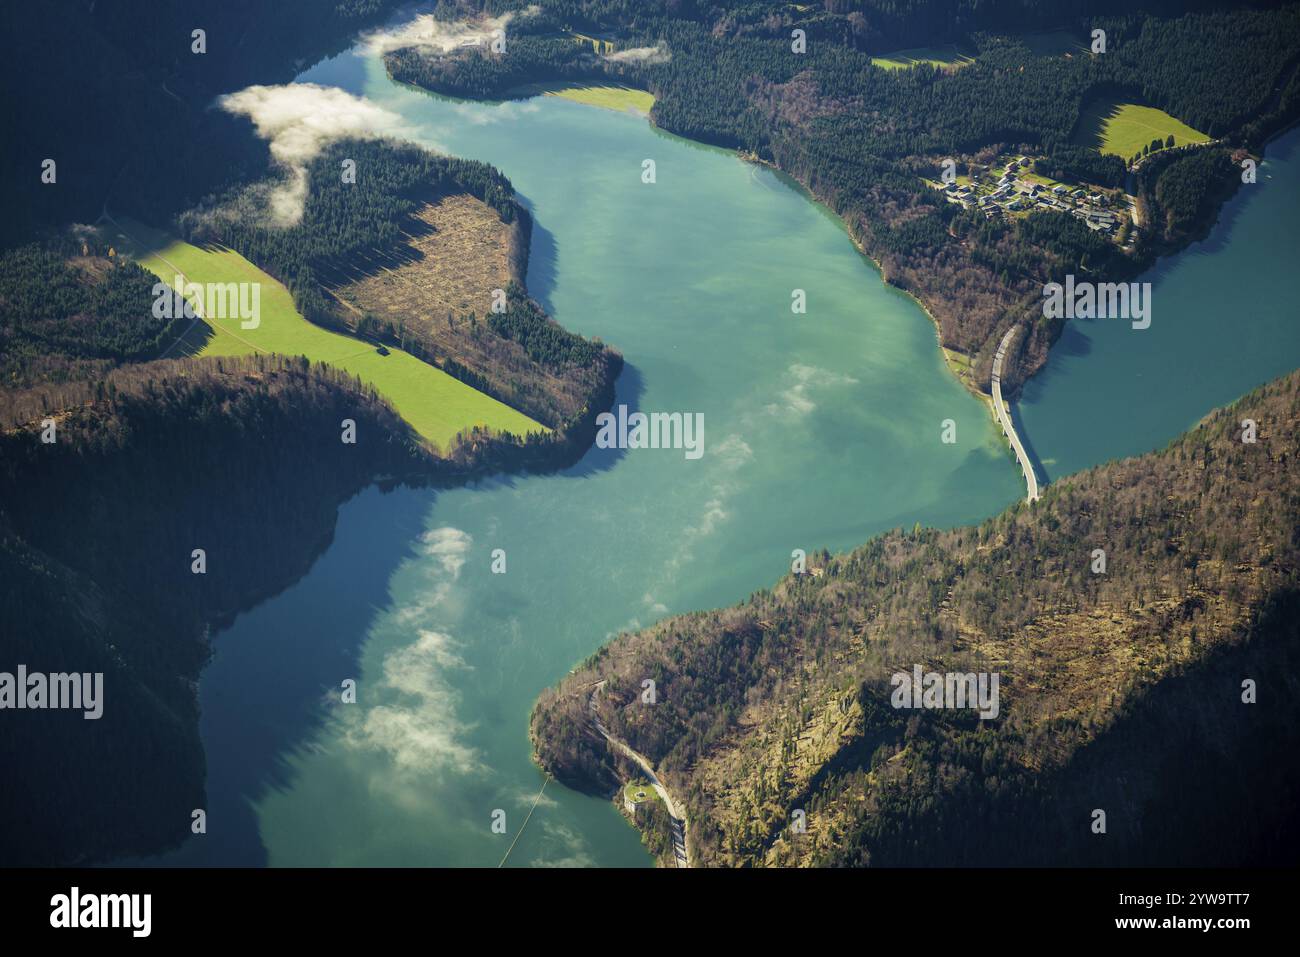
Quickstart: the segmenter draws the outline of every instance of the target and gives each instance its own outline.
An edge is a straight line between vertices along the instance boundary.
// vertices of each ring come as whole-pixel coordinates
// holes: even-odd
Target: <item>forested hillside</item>
[[[151,315],[152,290],[157,278],[138,266],[106,255],[109,250],[67,237],[45,244],[32,244],[0,254],[0,389],[15,389],[102,373],[116,363],[153,359],[185,329],[186,319],[158,320]]]
[[[1009,325],[1029,318],[1031,334],[1020,338],[1003,379],[1014,386],[1042,365],[1061,325],[1041,318],[1041,286],[1070,273],[1099,281],[1128,281],[1154,260],[1207,230],[1239,178],[1231,164],[1173,164],[1139,171],[1134,186],[1155,222],[1174,221],[1173,227],[1142,233],[1130,254],[1096,257],[1092,235],[1062,215],[1037,215],[1054,222],[1051,252],[1014,229],[979,230],[984,215],[947,202],[925,183],[950,158],[964,170],[1002,155],[1033,154],[1040,172],[1070,174],[1098,187],[1123,183],[1123,165],[1073,141],[1083,110],[1095,97],[1123,97],[1155,106],[1236,149],[1259,151],[1270,134],[1300,118],[1300,4],[1224,10],[1224,4],[1012,3],[979,4],[957,0],[897,4],[866,0],[820,5],[778,3],[635,3],[604,0],[460,3],[457,12],[515,10],[504,55],[476,48],[436,57],[412,47],[387,54],[393,77],[457,96],[502,96],[523,82],[600,76],[645,87],[656,96],[651,120],[674,133],[738,149],[789,172],[838,213],[891,281],[916,294],[936,317],[944,346],[972,357],[976,382],[986,389],[994,348]],[[881,69],[870,58],[903,44],[961,41],[975,56],[961,68]],[[617,38],[618,55],[601,57],[571,35],[579,30]],[[1074,46],[1046,55],[1031,32],[1061,27]],[[1106,53],[1090,54],[1085,42],[1094,28],[1106,31]],[[792,30],[804,30],[806,52],[792,51]],[[1203,204],[1187,199],[1193,194],[1215,198]]]
[[[52,0],[3,6],[0,202],[0,668],[105,673],[105,716],[12,710],[0,725],[0,864],[93,864],[160,851],[184,840],[206,787],[195,691],[213,628],[299,579],[329,543],[339,503],[374,482],[453,483],[491,472],[570,465],[587,450],[622,365],[616,351],[563,330],[523,288],[530,223],[508,180],[489,166],[375,139],[334,141],[303,167],[305,206],[295,225],[269,227],[259,200],[289,177],[247,119],[211,107],[220,93],[289,79],[395,9],[395,0],[168,0],[147,4]],[[1216,416],[1162,453],[1091,470],[976,528],[885,534],[847,557],[817,556],[815,573],[788,578],[736,609],[688,615],[618,640],[540,701],[532,725],[540,761],[568,783],[602,790],[616,775],[587,712],[591,682],[605,680],[601,720],[656,762],[687,804],[692,852],[704,864],[1162,863],[1274,861],[1295,850],[1297,781],[1297,434],[1300,376],[1290,376]],[[916,293],[935,315],[944,345],[970,356],[982,384],[1000,333],[1038,311],[1041,284],[1069,272],[1111,281],[1135,276],[1157,256],[1203,235],[1239,181],[1237,164],[1300,114],[1300,5],[1071,0],[839,0],[813,5],[754,0],[465,0],[437,4],[438,17],[512,12],[509,53],[392,51],[386,59],[393,77],[455,95],[502,96],[524,81],[608,79],[652,90],[658,126],[788,170],[838,214],[891,281]],[[473,430],[436,459],[391,408],[357,381],[298,357],[163,359],[191,320],[152,316],[154,278],[106,246],[89,226],[111,210],[237,250],[286,284],[305,317],[404,349],[556,429],[521,441]],[[404,299],[389,312],[349,309],[337,290],[362,278],[418,267],[428,208],[446,197],[474,198],[509,245],[505,309],[430,317]],[[1037,173],[1133,192],[1147,221],[1135,249],[1120,248],[1069,216],[993,219],[946,202],[928,182],[949,157],[965,171],[1025,152]],[[1136,168],[1079,142],[1081,115],[1099,97],[1149,103],[1216,139],[1209,146],[1154,152]],[[889,673],[916,665],[1001,673],[1001,716],[988,723],[955,711],[901,714],[890,706]],[[970,63],[884,70],[871,58],[908,44],[960,43]],[[1060,326],[1033,321],[1008,384],[1040,367]],[[1074,39],[1105,28],[1109,52],[1044,52],[1031,31],[1064,29]],[[1104,841],[1087,828],[1095,808],[1110,814]],[[638,705],[644,678],[660,689],[655,706]],[[1259,442],[1239,441],[1245,417],[1259,421]],[[1256,681],[1259,704],[1242,704],[1242,679]],[[341,184],[341,160],[357,162],[357,182]],[[807,812],[808,833],[789,831],[793,811]],[[355,422],[357,445],[340,442],[342,420]],[[806,31],[807,52],[790,50],[794,29]],[[609,38],[604,54],[574,30]]]
[[[808,574],[789,576],[735,608],[680,616],[615,640],[539,701],[531,723],[540,764],[574,786],[603,791],[613,781],[612,758],[591,728],[588,701],[594,682],[606,681],[596,712],[606,728],[650,759],[686,807],[692,855],[704,864],[1047,865],[1164,865],[1293,862],[1300,837],[1291,809],[1300,795],[1300,580],[1300,373],[1292,373],[1220,411],[1161,452],[1097,467],[1052,485],[1034,506],[1020,505],[978,526],[945,531],[919,528],[882,535],[846,556],[810,556]],[[891,675],[923,671],[999,674],[998,716],[982,721],[972,709],[898,710]],[[656,702],[641,702],[646,679],[655,681]],[[1106,813],[1106,833],[1092,831],[1097,809]],[[1242,441],[1247,419],[1258,429],[1256,442]],[[806,833],[793,829],[796,810],[806,813]]]
[[[0,258],[0,328],[7,385],[0,392],[0,644],[8,670],[20,663],[37,672],[104,672],[106,705],[102,719],[85,722],[79,712],[8,711],[0,731],[0,766],[21,770],[22,787],[5,788],[0,799],[0,861],[10,865],[90,863],[159,852],[187,836],[191,810],[204,806],[204,771],[195,690],[212,627],[300,578],[330,541],[339,503],[375,480],[454,483],[474,474],[569,465],[590,446],[596,413],[608,405],[618,365],[561,434],[519,440],[471,431],[439,459],[378,395],[331,367],[283,356],[148,361],[176,332],[151,314],[153,278],[90,243],[74,251],[59,243],[20,248]],[[559,346],[534,330],[559,328],[543,313],[504,329],[542,362],[597,362],[606,352],[559,329]],[[341,442],[343,420],[355,422],[355,445]],[[193,573],[195,548],[204,549],[206,570]]]
[[[218,242],[236,250],[280,280],[293,292],[296,306],[308,320],[328,325],[341,323],[337,304],[328,300],[319,287],[332,270],[356,260],[359,253],[378,252],[401,258],[405,233],[419,228],[412,216],[423,204],[452,193],[469,193],[490,205],[509,224],[522,215],[509,180],[491,166],[480,162],[440,156],[414,146],[389,142],[349,139],[332,143],[308,168],[302,221],[286,226],[270,224],[262,204],[263,182],[237,184],[215,201],[184,212],[179,218],[184,239],[199,244]],[[339,173],[343,159],[351,159],[361,172],[355,183],[343,183]]]
[[[281,183],[280,177],[240,185],[179,217],[183,237],[196,244],[217,243],[234,249],[287,285],[300,312],[313,323],[345,329],[392,343],[556,429],[572,429],[612,388],[623,361],[613,350],[566,331],[529,298],[522,283],[526,273],[532,221],[507,178],[486,163],[441,156],[415,146],[388,141],[345,139],[329,145],[307,169],[302,220],[291,226],[268,223],[263,201],[267,186]],[[408,267],[418,273],[421,255],[409,241],[430,228],[416,215],[438,199],[463,193],[485,202],[509,228],[513,281],[506,282],[505,312],[493,313],[488,289],[476,309],[448,321],[451,333],[436,341],[430,333],[431,318],[418,297],[393,315],[358,314],[328,290],[353,278]],[[352,161],[359,173],[354,183],[344,183],[338,173],[344,160]],[[474,249],[458,249],[445,255],[474,256]]]

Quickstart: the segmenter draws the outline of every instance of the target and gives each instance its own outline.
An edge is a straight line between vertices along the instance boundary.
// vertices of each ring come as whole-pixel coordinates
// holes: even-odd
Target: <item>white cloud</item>
[[[607,632],[604,638],[604,642],[607,643],[618,637],[621,634],[629,632],[639,631],[642,627],[640,619],[636,617],[632,617],[626,622],[614,630]]]
[[[466,532],[448,525],[426,531],[421,537],[422,569],[429,580],[420,600],[392,611],[388,622],[400,630],[419,628],[416,641],[388,653],[383,659],[380,678],[374,683],[363,682],[358,705],[340,705],[345,722],[343,741],[353,748],[387,753],[397,771],[428,774],[446,769],[465,774],[483,770],[477,751],[462,741],[471,726],[460,721],[455,712],[460,699],[448,675],[471,668],[457,652],[453,638],[447,633],[427,626],[435,608],[446,600],[465,563],[474,539]]]
[[[687,525],[682,532],[679,547],[666,566],[666,574],[673,578],[682,566],[695,558],[694,544],[713,535],[731,516],[727,502],[740,489],[735,479],[736,473],[753,459],[752,447],[738,434],[729,434],[707,457],[714,463],[708,475],[714,494],[704,504],[702,512],[694,525]]]
[[[460,48],[487,45],[498,31],[503,33],[515,15],[512,11],[495,18],[487,17],[475,20],[447,21],[437,19],[431,14],[422,15],[394,29],[376,31],[365,36],[361,45],[363,55],[381,55],[400,48],[415,48],[426,54],[433,55],[445,54]],[[529,16],[537,8],[529,8],[523,15]]]
[[[596,862],[582,836],[573,829],[557,821],[544,819],[539,822],[544,833],[539,854],[528,863],[530,867],[568,868],[573,867],[587,868],[596,866]],[[566,852],[566,856],[548,859],[547,854],[554,847]]]
[[[457,114],[459,119],[474,126],[484,126],[516,120],[520,115],[536,113],[542,108],[535,98],[529,100],[510,100],[499,103],[487,104],[476,102],[454,102],[443,104]]]
[[[410,138],[411,131],[403,117],[366,99],[337,88],[311,84],[292,84],[275,86],[252,86],[218,98],[217,104],[227,112],[248,117],[261,137],[269,141],[272,158],[288,173],[286,180],[272,189],[265,199],[272,225],[291,226],[301,221],[308,187],[307,166],[333,141],[345,138]]]
[[[446,676],[447,672],[468,669],[467,665],[455,651],[451,637],[441,631],[421,631],[415,643],[390,653],[383,661],[383,678],[371,694],[384,694],[395,701],[370,707],[344,730],[343,740],[349,747],[387,752],[397,770],[426,773],[449,769],[461,774],[468,774],[482,769],[478,753],[460,740],[469,728],[458,721],[455,712],[458,696]],[[345,715],[356,713],[345,709]]]
[[[439,560],[442,569],[454,577],[458,576],[465,563],[467,554],[472,545],[473,539],[467,532],[450,526],[444,526],[425,532],[421,537],[424,555]]]
[[[726,437],[713,451],[713,455],[721,459],[732,469],[751,461],[754,453],[748,443],[738,434],[733,434]]]
[[[833,372],[818,367],[795,363],[790,366],[786,374],[786,380],[789,384],[780,394],[782,402],[769,404],[764,408],[768,414],[803,417],[816,410],[817,404],[810,393],[820,389],[857,384],[858,380],[848,375]]]
[[[665,43],[661,41],[652,47],[632,48],[605,55],[603,59],[615,63],[634,63],[644,65],[657,65],[669,62],[671,58],[671,53]]]

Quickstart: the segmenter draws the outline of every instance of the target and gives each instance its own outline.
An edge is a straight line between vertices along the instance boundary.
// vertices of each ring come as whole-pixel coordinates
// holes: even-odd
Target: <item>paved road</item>
[[[648,760],[625,743],[611,734],[599,719],[596,708],[596,699],[605,682],[601,681],[595,686],[589,699],[588,705],[591,721],[596,730],[616,749],[636,763],[648,777],[654,789],[663,801],[670,816],[674,855],[677,867],[689,867],[690,863],[685,841],[686,821],[684,814],[680,812],[667,789],[658,778]]]
[[[995,409],[998,420],[1011,443],[1024,474],[1027,486],[1027,501],[1032,503],[1040,498],[1038,481],[1029,457],[1017,433],[1008,413],[1002,396],[1000,380],[1002,371],[1003,359],[1012,339],[1021,326],[1017,325],[1008,330],[1001,342],[995,355],[992,372],[992,392]]]

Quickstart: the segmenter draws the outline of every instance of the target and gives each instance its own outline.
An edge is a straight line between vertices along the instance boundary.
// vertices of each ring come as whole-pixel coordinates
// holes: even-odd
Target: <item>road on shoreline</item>
[[[600,681],[594,687],[588,702],[589,713],[593,726],[609,744],[636,763],[647,776],[652,786],[663,801],[671,819],[674,856],[677,867],[691,867],[685,841],[686,821],[684,813],[680,813],[668,790],[658,778],[648,760],[625,743],[611,734],[599,719],[596,709],[596,698],[606,682]]]
[[[1004,357],[1012,339],[1021,326],[1017,325],[1007,331],[1002,340],[995,355],[992,371],[992,393],[996,416],[1011,444],[1025,477],[1027,488],[1027,501],[1031,503],[1038,500],[1040,496],[1038,481],[1031,462],[1010,418],[1003,400],[1000,381]]]

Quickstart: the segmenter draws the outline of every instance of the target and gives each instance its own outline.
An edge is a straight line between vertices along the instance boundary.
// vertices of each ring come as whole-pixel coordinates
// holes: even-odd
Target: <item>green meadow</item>
[[[299,355],[346,370],[375,388],[418,433],[444,451],[457,433],[475,425],[518,435],[547,431],[545,427],[521,413],[463,383],[435,367],[393,347],[383,347],[313,325],[297,312],[288,289],[232,250],[217,248],[199,248],[125,218],[121,223],[123,245],[139,263],[173,286],[178,272],[187,283],[260,283],[260,321],[255,329],[243,329],[237,315],[230,318],[203,317],[165,355],[230,356],[263,353]]]
[[[629,782],[625,787],[625,792],[628,798],[635,802],[658,800],[658,794],[647,780],[643,779],[639,779]]]
[[[960,67],[974,62],[973,58],[962,53],[953,45],[911,48],[897,51],[872,58],[873,65],[892,70],[911,68],[923,63],[938,67]]]
[[[1048,188],[1053,188],[1058,185],[1064,185],[1058,181],[1030,170],[1022,170],[1019,174],[1020,179],[1031,183],[1035,183]]]
[[[1163,144],[1169,135],[1173,134],[1176,146],[1209,142],[1208,136],[1188,126],[1161,110],[1149,106],[1101,100],[1087,106],[1081,114],[1075,141],[1080,144],[1097,148],[1103,153],[1116,155],[1127,161],[1142,152],[1143,148],[1157,138]]]
[[[599,85],[590,85],[578,83],[557,82],[528,84],[514,89],[511,94],[524,96],[551,95],[607,109],[623,112],[630,111],[647,115],[654,103],[654,96],[647,91],[627,86]]]

